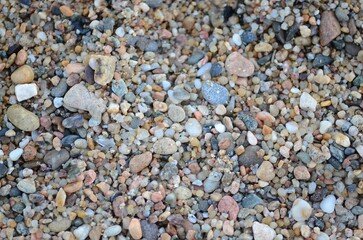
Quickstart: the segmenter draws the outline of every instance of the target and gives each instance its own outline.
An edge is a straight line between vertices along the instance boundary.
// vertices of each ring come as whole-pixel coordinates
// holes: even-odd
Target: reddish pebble
[[[138,155],[134,156],[130,161],[129,168],[130,166],[130,171],[133,173],[137,173],[141,171],[149,165],[152,159],[152,153],[150,152],[145,152],[145,153]]]
[[[64,191],[68,194],[70,194],[76,192],[82,188],[83,184],[83,182],[81,181],[77,182],[74,182],[70,183],[65,186],[64,187]]]
[[[24,151],[22,155],[24,160],[26,161],[30,161],[34,160],[37,154],[37,150],[33,144],[28,144],[28,145],[24,147]]]
[[[88,186],[92,184],[95,180],[97,175],[95,171],[93,170],[88,170],[84,172],[84,178],[85,176],[84,182],[85,186]]]
[[[163,196],[160,192],[153,192],[151,196],[151,200],[156,203],[157,202],[158,202],[162,201],[164,197]]]
[[[117,217],[121,217],[123,212],[125,201],[123,197],[121,196],[117,196],[119,197],[116,197],[112,203],[113,211],[115,216]]]
[[[236,220],[239,211],[239,207],[237,203],[232,197],[228,196],[224,196],[219,202],[218,204],[218,208],[219,212],[224,213],[228,213],[229,215],[228,219],[232,220]]]
[[[23,49],[21,49],[17,54],[15,61],[15,64],[19,66],[21,66],[25,64],[27,60],[28,56],[27,52]]]

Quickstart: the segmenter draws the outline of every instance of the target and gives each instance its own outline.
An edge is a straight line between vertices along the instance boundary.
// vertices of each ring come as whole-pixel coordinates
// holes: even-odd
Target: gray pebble
[[[163,0],[146,0],[147,5],[151,8],[157,8],[162,4]]]
[[[117,82],[116,81],[112,82],[112,87],[111,85],[112,92],[116,94],[117,96],[122,97],[128,92],[128,89],[124,81],[122,79]]]
[[[149,240],[156,240],[158,239],[159,231],[158,226],[154,223],[150,223],[146,220],[142,220],[141,223],[141,227],[143,234],[144,239]]]
[[[243,208],[251,208],[249,209],[256,207],[254,206],[263,204],[263,200],[255,194],[250,194],[248,195],[242,199],[242,204]]]
[[[163,180],[170,180],[172,177],[177,175],[178,173],[178,167],[173,163],[169,162],[167,163],[166,163],[160,173],[160,178]]]
[[[202,93],[204,98],[210,103],[214,105],[222,104],[226,104],[229,98],[229,93],[227,89],[223,86],[219,84],[209,80],[208,80],[202,84]]]
[[[258,146],[248,146],[245,150],[245,152],[241,155],[240,156],[238,160],[239,164],[248,167],[253,166],[257,164],[261,164],[263,161],[263,160],[262,156],[258,155],[258,152],[261,148]]]
[[[71,134],[73,135],[68,135],[63,138],[62,138],[61,142],[63,146],[68,147],[70,147],[76,140],[80,138],[78,135],[75,135]]]
[[[218,172],[211,172],[208,177],[204,182],[204,188],[205,192],[210,193],[217,189],[219,187],[221,178],[223,177],[222,173]]]
[[[241,120],[242,120],[248,130],[252,131],[256,129],[257,129],[258,124],[254,117],[252,117],[249,113],[245,112],[240,112],[237,117]]]
[[[205,54],[204,53],[199,51],[194,51],[196,52],[193,52],[192,56],[189,57],[187,61],[187,64],[192,65],[196,64],[198,62],[203,58]]]
[[[84,120],[83,115],[81,114],[77,114],[70,117],[66,118],[62,121],[62,125],[66,128],[75,128],[83,126]]]
[[[63,97],[67,91],[68,87],[67,82],[66,84],[66,79],[62,79],[58,84],[58,85],[52,88],[51,91],[51,95],[54,97]]]
[[[335,10],[335,14],[337,18],[340,22],[346,22],[350,19],[349,18],[347,11],[342,9],[341,7],[337,7]]]
[[[224,70],[220,63],[213,63],[211,67],[210,72],[211,77],[216,77],[220,75],[223,71]]]

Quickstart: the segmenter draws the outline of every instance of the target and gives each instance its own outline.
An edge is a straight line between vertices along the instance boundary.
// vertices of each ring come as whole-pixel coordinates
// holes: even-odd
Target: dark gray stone
[[[67,82],[66,84],[66,79],[62,79],[58,84],[58,85],[52,88],[51,91],[51,95],[54,97],[63,97],[67,91],[68,87]]]
[[[170,180],[172,177],[177,175],[178,173],[178,167],[173,163],[168,162],[168,163],[165,164],[163,168],[160,172],[160,178],[163,180]]]
[[[49,165],[50,165],[53,170],[57,169],[58,168],[69,159],[70,156],[67,150],[63,149],[62,149],[59,151],[53,150],[47,153],[46,154],[44,157],[44,162]]]
[[[62,121],[62,125],[66,128],[77,128],[83,126],[84,120],[84,119],[82,114],[77,114],[70,117],[66,118]]]
[[[257,205],[259,205],[263,204],[263,200],[255,194],[250,194],[248,195],[242,199],[242,204],[243,208],[248,208],[252,209],[253,208]]]
[[[157,240],[158,238],[159,233],[158,226],[154,223],[150,223],[146,220],[142,220],[141,223],[141,227],[144,239],[149,240]]]
[[[339,161],[339,162],[343,162],[345,156],[342,148],[338,147],[339,146],[330,145],[330,149],[331,155]]]
[[[205,53],[198,51],[194,51],[196,52],[193,52],[192,56],[189,57],[187,61],[187,64],[192,65],[196,64],[198,62],[205,56]]]
[[[363,207],[359,206],[354,206],[351,210],[351,212],[355,215],[362,215],[363,213]]]
[[[353,43],[346,43],[345,45],[345,49],[346,53],[347,53],[352,56],[357,56],[359,51],[361,50],[361,47],[360,46]]]
[[[240,112],[237,117],[244,123],[247,129],[251,131],[256,130],[258,125],[257,122],[254,117],[249,114],[250,113],[244,112]]]
[[[146,0],[147,5],[151,8],[157,8],[162,4],[163,0]]]
[[[7,166],[5,164],[1,163],[0,164],[0,178],[3,178],[6,174],[8,170]]]
[[[61,142],[63,146],[68,147],[70,147],[74,142],[76,140],[80,138],[80,136],[76,135],[69,135],[65,136],[64,138],[62,138]]]
[[[245,152],[241,155],[240,155],[238,160],[239,164],[244,166],[249,167],[253,166],[257,164],[261,164],[263,161],[263,157],[259,155],[258,156],[258,152],[261,148],[258,146],[248,146],[245,150]]]
[[[361,75],[360,75],[356,77],[353,81],[354,86],[361,87],[359,86],[363,86],[363,76]]]
[[[210,72],[211,77],[216,77],[220,75],[223,71],[224,70],[222,66],[220,65],[222,64],[217,63],[213,63],[211,67]]]
[[[285,40],[288,41],[292,40],[295,36],[296,34],[299,30],[299,28],[300,24],[296,23],[295,23],[290,27],[288,28],[286,32],[286,36]]]
[[[122,97],[128,92],[128,91],[127,87],[125,83],[122,79],[117,82],[116,81],[112,82],[112,87],[111,85],[112,91],[112,92],[116,94],[117,96]]]
[[[317,54],[313,62],[313,67],[322,67],[329,64],[333,62],[333,59],[330,57],[320,54]]]
[[[247,43],[248,44],[253,42],[257,40],[257,38],[255,34],[249,31],[245,31],[241,36],[243,42]]]

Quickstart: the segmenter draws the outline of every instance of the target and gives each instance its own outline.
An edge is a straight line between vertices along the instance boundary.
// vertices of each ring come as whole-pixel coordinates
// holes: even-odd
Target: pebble
[[[16,97],[19,102],[29,99],[37,95],[38,93],[38,89],[36,84],[34,83],[30,83],[32,84],[19,84],[15,86],[15,93]]]
[[[293,204],[293,208],[292,206],[291,211],[292,216],[296,221],[301,222],[308,220],[312,213],[312,209],[313,210],[309,203],[302,199],[296,199]]]
[[[56,197],[56,206],[60,208],[64,206],[66,201],[66,194],[64,190],[62,189],[64,188],[60,188],[60,189],[57,194]]]
[[[223,86],[219,84],[209,80],[208,80],[202,84],[202,93],[205,100],[214,105],[222,104],[226,104],[229,99],[229,93],[227,89]]]
[[[56,232],[56,233],[60,232],[65,231],[71,227],[71,225],[72,221],[67,218],[63,218],[52,221],[48,226],[49,230],[52,232]]]
[[[178,187],[174,190],[174,192],[175,194],[177,199],[180,200],[186,200],[191,198],[192,196],[192,192],[189,188],[182,186]]]
[[[336,133],[332,135],[334,136],[333,137],[336,143],[344,147],[349,147],[351,143],[350,142],[349,136],[348,138],[345,134],[340,133]]]
[[[250,131],[248,131],[247,134],[247,140],[250,145],[257,145],[258,141],[255,135]]]
[[[254,117],[252,117],[249,113],[245,112],[241,112],[236,116],[241,120],[242,120],[248,130],[252,131],[256,130],[258,125],[257,122]]]
[[[173,177],[177,175],[179,170],[178,171],[178,167],[173,163],[170,162],[166,163],[160,172],[160,178],[163,180],[169,180]]]
[[[39,128],[40,124],[39,119],[35,114],[29,111],[23,107],[17,104],[14,104],[8,108],[6,113],[8,119],[13,125],[21,130],[26,131],[33,131]]]
[[[289,133],[293,134],[298,132],[299,128],[298,124],[296,122],[292,121],[286,123],[286,128]]]
[[[91,231],[92,227],[90,225],[86,224],[84,224],[77,228],[73,231],[74,236],[79,240],[83,240],[87,239],[88,236],[90,231]]]
[[[219,212],[224,213],[228,213],[229,216],[228,217],[229,220],[236,220],[240,208],[239,207],[238,203],[231,197],[227,195],[222,197],[218,204],[218,208]]]
[[[220,180],[221,180],[223,175],[222,173],[213,171],[213,173],[212,171],[204,182],[204,190],[206,193],[210,193],[214,191],[218,188],[220,184]]]
[[[238,46],[241,46],[242,44],[242,40],[240,35],[236,33],[234,35],[233,33],[232,39],[233,43]]]
[[[94,71],[94,81],[102,86],[104,86],[111,82],[113,78],[116,66],[116,60],[115,58],[111,56],[95,55],[91,55],[89,61],[89,65]]]
[[[267,161],[263,161],[259,168],[258,169],[256,173],[256,176],[260,179],[264,181],[270,181],[275,177],[275,173],[274,168],[271,162]]]
[[[1,163],[0,164],[0,178],[4,178],[2,177],[6,176],[6,174],[8,170],[7,166],[5,164]]]
[[[17,188],[21,191],[28,194],[35,193],[36,191],[36,185],[34,180],[30,178],[26,178],[19,181],[17,185]]]
[[[26,51],[27,50],[21,49],[17,54],[15,61],[15,64],[19,66],[21,66],[25,64],[28,58],[28,55]]]
[[[140,172],[147,167],[148,167],[152,160],[152,153],[150,152],[146,152],[135,156],[131,158],[129,165],[130,171],[135,174]]]
[[[91,114],[92,118],[96,120],[94,121],[100,122],[102,114],[106,111],[106,105],[104,100],[100,98],[97,98],[93,93],[89,92],[87,88],[84,85],[80,84],[75,84],[65,95],[63,101],[65,107],[70,110],[73,111],[76,109],[87,111]]]
[[[122,230],[121,226],[117,225],[112,225],[114,226],[110,226],[105,229],[104,234],[105,237],[111,237],[116,236],[120,234]]]
[[[184,109],[182,107],[174,105],[170,105],[168,111],[168,115],[170,119],[174,122],[178,122],[177,123],[181,122],[185,119],[186,115]]]
[[[200,61],[205,55],[205,53],[199,51],[195,51],[188,59],[187,63],[190,65],[193,65]]]
[[[28,65],[23,65],[15,70],[11,75],[11,80],[16,84],[24,84],[33,82],[35,76],[34,73],[33,68]]]
[[[166,137],[165,137],[156,141],[153,146],[153,149],[156,154],[167,155],[173,154],[173,153],[177,152],[178,148],[174,140],[170,138]]]
[[[192,137],[197,137],[201,135],[203,130],[201,125],[198,120],[194,118],[190,118],[185,124],[185,128],[188,134]]]
[[[242,41],[248,44],[256,41],[257,39],[256,35],[253,33],[249,31],[245,31],[241,36],[242,37]]]
[[[64,119],[62,122],[62,126],[66,128],[75,128],[82,127],[84,123],[84,119],[82,114],[76,114],[72,116]]]
[[[319,28],[320,45],[325,46],[327,45],[333,40],[341,34],[341,30],[340,25],[333,12],[329,11],[325,10],[321,15],[321,20]]]
[[[70,158],[69,152],[65,149],[61,149],[60,151],[54,150],[47,152],[44,157],[44,162],[49,165],[50,165],[53,170],[57,169]]]
[[[159,230],[158,226],[154,223],[149,223],[148,221],[144,220],[141,221],[141,226],[143,235],[146,240],[158,240]]]
[[[335,196],[333,195],[329,195],[327,196],[322,200],[320,204],[320,208],[326,213],[333,213],[335,208],[336,200]]]
[[[257,44],[256,44],[254,49],[255,49],[256,52],[269,52],[273,50],[272,45],[268,43],[262,42]]]
[[[327,56],[320,54],[318,54],[314,59],[313,63],[313,67],[322,67],[332,63],[333,61],[333,59]]]
[[[9,159],[12,161],[16,161],[20,158],[24,151],[23,149],[19,148],[18,148],[14,150],[9,153]]]
[[[72,10],[69,6],[63,5],[64,6],[60,6],[59,9],[61,12],[65,17],[69,17],[73,16],[74,12]]]
[[[254,74],[254,66],[252,62],[244,57],[240,54],[237,52],[232,52],[227,58],[225,63],[225,67],[228,72],[233,75],[236,75],[240,77],[248,77]]]
[[[254,240],[271,240],[275,239],[276,235],[276,234],[275,230],[268,226],[269,225],[258,223],[260,222],[254,222],[252,226]]]
[[[305,92],[304,91],[300,97],[300,103],[299,105],[301,109],[309,111],[316,111],[317,103],[317,102],[309,93]]]
[[[229,221],[228,220],[224,221],[223,226],[223,233],[228,236],[232,236],[234,234],[234,230],[233,221]]]
[[[253,166],[257,164],[261,164],[263,162],[263,158],[262,157],[258,152],[259,152],[261,148],[258,146],[248,146],[245,150],[245,152],[240,156],[238,161],[240,165],[242,165],[248,167]]]
[[[342,9],[344,8],[338,7],[335,10],[335,14],[337,19],[341,22],[345,22],[349,21],[349,19],[348,12],[344,10]]]
[[[117,96],[122,97],[126,94],[128,93],[128,89],[125,83],[121,78],[119,81],[114,81],[111,86],[112,90]]]
[[[332,123],[329,121],[323,120],[325,121],[321,121],[320,124],[319,131],[322,135],[323,134],[327,133],[332,126]]]
[[[265,202],[262,199],[255,194],[249,194],[243,198],[242,201],[242,206],[243,208],[247,208],[251,209],[258,205],[261,205]]]
[[[212,63],[207,63],[203,65],[197,72],[197,76],[199,77],[210,71],[211,67],[212,67]]]
[[[216,77],[220,75],[224,70],[224,69],[220,63],[213,63],[211,66],[210,73],[211,77]]]
[[[359,52],[361,49],[362,48],[358,45],[353,43],[346,42],[348,43],[345,43],[345,49],[346,53],[352,56],[357,56]]]
[[[297,180],[309,180],[311,175],[310,174],[308,170],[305,166],[299,166],[295,167],[294,171],[294,175]]]
[[[142,235],[142,230],[141,226],[140,221],[139,219],[133,218],[130,222],[128,227],[129,229],[130,234],[132,237],[132,238],[137,240],[142,238],[143,234]]]
[[[64,191],[68,194],[74,193],[81,189],[83,186],[83,182],[81,181],[77,181],[79,182],[74,182],[68,183],[68,184],[64,186]]]

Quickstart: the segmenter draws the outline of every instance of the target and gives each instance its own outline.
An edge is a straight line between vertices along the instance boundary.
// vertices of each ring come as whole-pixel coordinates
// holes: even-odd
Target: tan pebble
[[[61,12],[64,16],[69,17],[73,16],[74,14],[73,10],[69,7],[65,5],[64,5],[59,8]]]
[[[89,236],[90,240],[97,240],[101,239],[102,231],[102,230],[101,226],[94,226],[96,227],[92,227],[92,229],[89,234]]]
[[[338,36],[339,36],[341,32],[341,28],[339,23],[333,11],[324,11],[321,15],[321,20],[319,28],[319,30],[320,44],[323,46],[327,45],[332,41]]]
[[[224,220],[223,227],[223,233],[228,236],[232,236],[234,234],[234,230],[233,225],[234,225],[234,221],[232,221],[226,220],[225,222]]]
[[[171,236],[167,233],[163,233],[162,235],[161,233],[160,240],[170,240],[171,238]]]
[[[183,23],[183,27],[187,30],[189,31],[193,29],[194,27],[195,22],[195,18],[190,16],[186,16],[188,17],[184,18]]]
[[[17,104],[14,104],[7,109],[7,116],[9,121],[16,127],[24,131],[32,131],[38,129],[40,125],[39,120],[39,118],[33,113],[29,111],[21,106]]]
[[[317,83],[320,84],[329,84],[331,80],[331,78],[329,76],[325,75],[317,74],[319,75],[314,76],[313,80]]]
[[[106,196],[107,195],[110,188],[110,185],[104,182],[101,182],[96,185],[99,190]]]
[[[21,49],[17,54],[15,61],[15,64],[19,66],[21,66],[25,64],[27,60],[28,56],[27,52],[23,49]]]
[[[168,110],[168,105],[166,103],[158,101],[154,101],[153,104],[154,111],[165,112]]]
[[[302,166],[298,166],[296,167],[295,167],[294,171],[294,175],[297,180],[309,180],[310,178],[310,174],[307,168],[308,167]]]
[[[141,239],[142,237],[142,232],[141,225],[139,219],[134,218],[130,221],[129,225],[129,229],[130,235],[133,237],[131,238],[137,239]]]
[[[83,182],[81,181],[77,181],[79,182],[74,182],[70,183],[65,186],[64,187],[64,191],[68,194],[70,194],[76,192],[82,188],[83,186]]]
[[[267,161],[264,161],[260,166],[257,171],[256,174],[256,176],[260,179],[264,181],[271,181],[275,176],[274,168],[271,162]]]
[[[264,136],[268,135],[272,133],[272,129],[268,126],[267,125],[263,125],[263,127],[262,132]]]
[[[89,65],[94,71],[94,81],[102,86],[104,86],[111,82],[114,76],[116,64],[116,58],[112,56],[95,55],[91,55],[89,59]]]
[[[141,171],[145,168],[151,163],[152,157],[152,153],[150,152],[145,152],[145,153],[138,155],[134,156],[130,161],[129,166],[131,172],[133,173],[137,173]]]
[[[241,54],[237,52],[232,52],[227,58],[225,64],[226,69],[230,74],[235,75],[242,77],[247,77],[251,76],[254,72],[255,68],[253,63],[249,60],[241,55]]]
[[[271,44],[263,42],[260,43],[257,44],[257,46],[256,44],[254,50],[257,52],[269,52],[273,50],[271,49],[273,49]]]
[[[34,72],[32,68],[28,65],[24,65],[15,70],[11,75],[11,79],[15,84],[19,84],[30,83],[34,80]]]
[[[93,202],[97,202],[98,200],[97,196],[95,195],[91,189],[87,188],[88,189],[84,189],[84,191],[83,191],[88,198]]]
[[[62,189],[64,188],[60,188],[60,189],[57,194],[56,197],[56,206],[59,207],[63,207],[65,204],[66,198],[66,194],[64,190]]]
[[[72,63],[68,64],[65,68],[65,70],[68,75],[76,73],[76,74],[80,74],[80,73],[84,72],[85,68],[85,66],[81,63]]]

